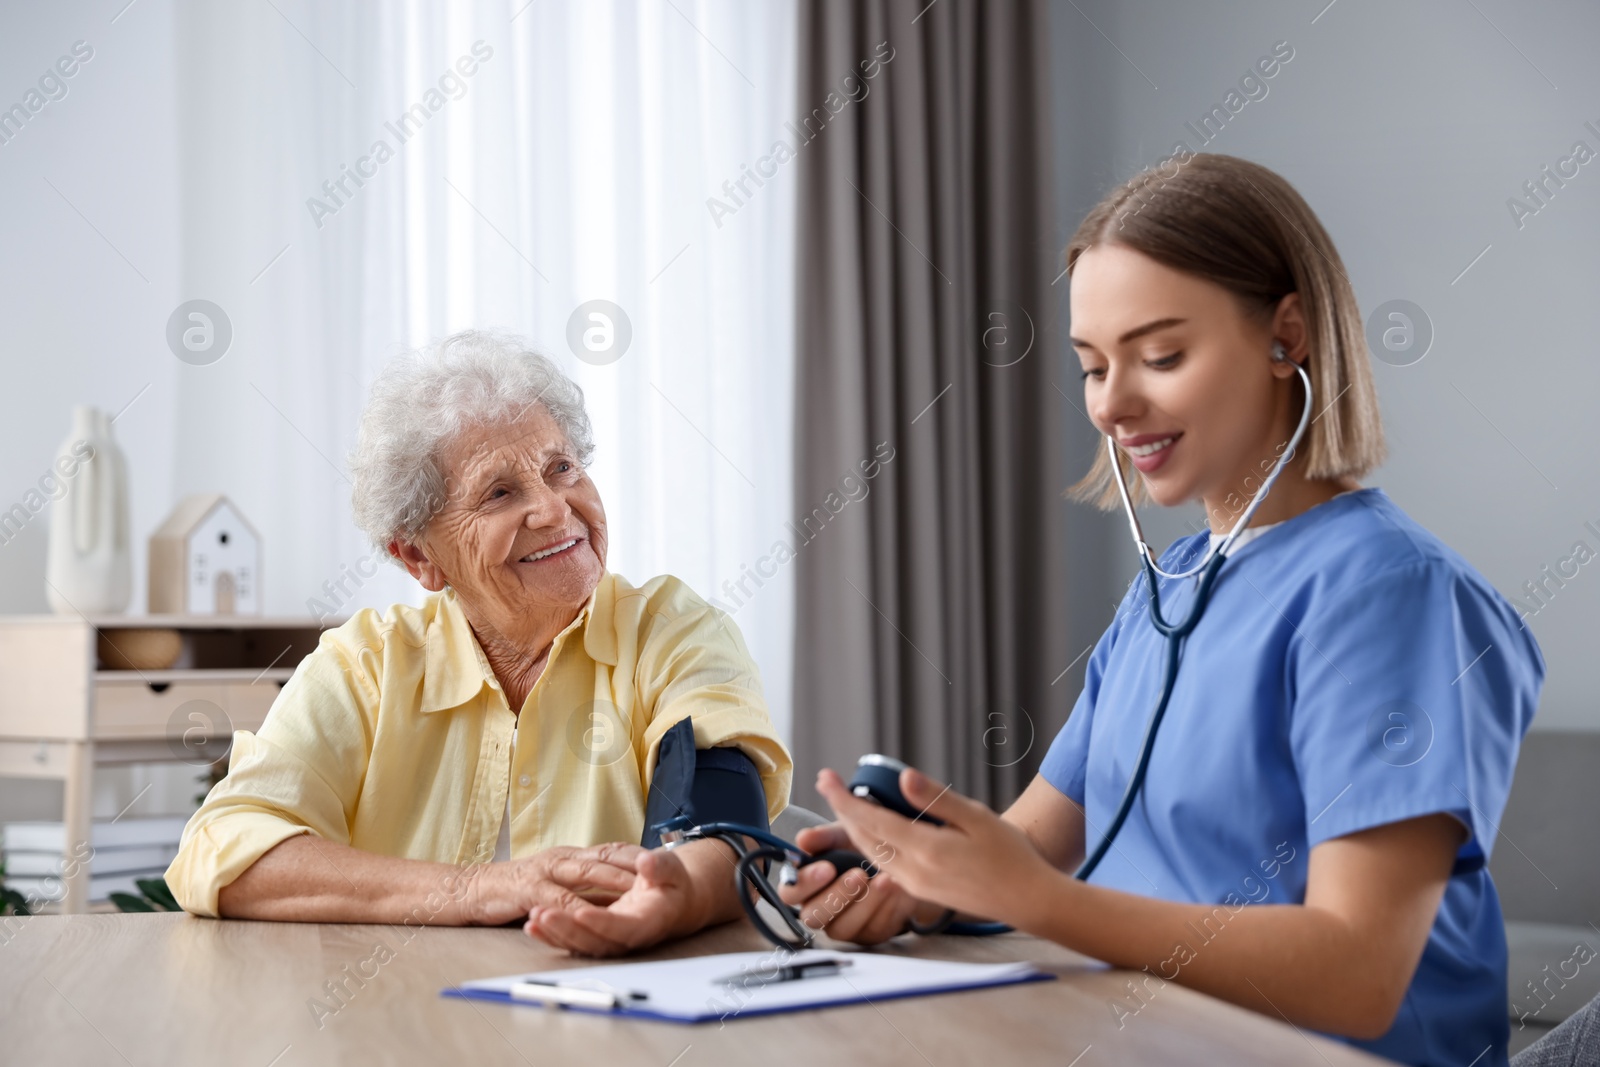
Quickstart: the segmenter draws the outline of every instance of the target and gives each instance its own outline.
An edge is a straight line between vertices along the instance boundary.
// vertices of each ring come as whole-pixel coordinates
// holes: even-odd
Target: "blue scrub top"
[[[1498,898],[1486,864],[1507,797],[1520,743],[1534,714],[1545,671],[1542,653],[1510,604],[1466,561],[1406,515],[1377,487],[1346,493],[1282,522],[1236,550],[1221,567],[1206,614],[1184,645],[1179,673],[1140,797],[1091,883],[1165,900],[1222,905],[1187,944],[1195,954],[1249,903],[1303,903],[1310,849],[1325,840],[1409,818],[1448,812],[1468,829],[1422,957],[1392,1029],[1378,1040],[1348,1043],[1404,1063],[1485,1067],[1508,1062],[1507,950]],[[1159,693],[1166,642],[1148,622],[1148,590],[1142,575],[1130,589],[1088,663],[1083,693],[1043,761],[1041,776],[1085,808],[1091,848],[1118,807]],[[1199,579],[1159,580],[1163,615],[1169,622],[1186,617]],[[1178,540],[1160,559],[1162,570],[1182,571],[1202,559],[1209,539],[1204,532]],[[1181,969],[1181,953],[1165,970],[1170,979]]]

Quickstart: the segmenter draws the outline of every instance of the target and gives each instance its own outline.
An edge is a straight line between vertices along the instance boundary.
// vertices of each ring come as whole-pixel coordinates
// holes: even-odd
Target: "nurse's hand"
[[[868,945],[876,944],[905,932],[913,915],[921,922],[933,922],[944,909],[912,897],[884,871],[869,880],[865,871],[855,866],[840,874],[830,862],[818,861],[800,868],[795,886],[779,886],[779,895],[785,902],[800,909],[801,921],[810,928],[821,930],[833,938]],[[835,824],[803,829],[794,842],[803,850],[813,854],[833,849],[855,849],[843,825]]]
[[[900,789],[910,805],[944,821],[941,827],[925,819],[910,820],[872,802],[852,795],[839,775],[826,768],[818,774],[817,790],[829,801],[856,850],[871,857],[882,873],[872,883],[888,875],[902,891],[968,915],[983,916],[1017,926],[1018,920],[1050,896],[1050,884],[1059,875],[1020,828],[1002,818],[985,805],[943,786],[910,767],[899,776]]]

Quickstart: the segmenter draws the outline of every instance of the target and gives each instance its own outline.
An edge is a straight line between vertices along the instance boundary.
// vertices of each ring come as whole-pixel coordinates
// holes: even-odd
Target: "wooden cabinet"
[[[297,664],[316,647],[321,631],[338,625],[344,620],[293,617],[164,615],[88,616],[0,616],[0,776],[61,779],[64,788],[65,862],[90,842],[92,777],[97,767],[120,764],[185,762],[200,768],[227,755],[234,729],[256,731]],[[120,630],[170,628],[181,637],[181,653],[172,667],[160,670],[108,669],[97,660],[101,640],[115,644]],[[69,865],[62,912],[77,913],[88,910],[88,868]]]

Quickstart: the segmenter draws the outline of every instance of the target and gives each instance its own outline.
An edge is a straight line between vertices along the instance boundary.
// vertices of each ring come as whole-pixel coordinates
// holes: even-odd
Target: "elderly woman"
[[[374,385],[353,459],[355,519],[368,535],[430,592],[420,608],[365,609],[324,637],[285,686],[258,733],[236,732],[228,772],[190,821],[167,879],[181,905],[197,915],[295,921],[498,925],[520,920],[528,933],[576,953],[612,955],[688,933],[739,914],[727,846],[710,840],[651,850],[650,822],[684,811],[764,823],[787,805],[792,764],[768,717],[754,663],[732,622],[671,575],[636,586],[605,568],[608,527],[599,494],[585,470],[593,445],[580,389],[549,360],[495,335],[467,331],[388,367]]]

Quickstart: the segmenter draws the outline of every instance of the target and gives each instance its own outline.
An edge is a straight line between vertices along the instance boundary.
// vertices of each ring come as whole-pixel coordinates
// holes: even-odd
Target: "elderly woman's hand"
[[[634,873],[633,885],[607,906],[568,897],[556,905],[540,905],[531,910],[524,931],[556,947],[586,956],[613,956],[649,946],[663,940],[695,932],[710,922],[727,920],[739,907],[733,893],[731,854],[715,841],[696,841],[674,849],[647,850],[638,845],[606,845],[608,863],[626,867]],[[695,887],[717,882],[725,869],[726,893],[708,894]]]
[[[477,889],[477,921],[485,925],[499,925],[525,917],[538,908],[569,909],[579,905],[592,906],[591,902],[602,904],[617,900],[632,888],[636,880],[633,856],[628,850],[639,850],[637,845],[607,844],[588,848],[552,847],[524,859],[492,864],[482,868]]]

